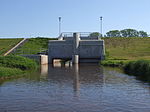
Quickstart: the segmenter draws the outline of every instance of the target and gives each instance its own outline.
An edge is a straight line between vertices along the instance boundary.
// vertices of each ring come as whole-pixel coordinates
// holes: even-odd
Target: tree
[[[137,30],[133,29],[126,29],[119,31],[121,32],[121,36],[124,37],[139,37],[139,32]]]
[[[141,31],[139,31],[139,37],[148,37],[148,36],[147,32]]]
[[[90,37],[96,37],[103,36],[98,32],[94,32],[90,34]]]
[[[121,37],[120,31],[118,30],[112,30],[106,33],[107,38],[108,37]]]

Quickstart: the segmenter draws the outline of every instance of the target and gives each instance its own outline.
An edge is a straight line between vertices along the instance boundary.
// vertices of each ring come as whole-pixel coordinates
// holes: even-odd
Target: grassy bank
[[[139,60],[143,59],[145,60],[149,60],[150,58],[150,38],[146,37],[148,38],[138,38],[140,37],[136,38],[121,38],[113,37],[111,38],[102,38],[105,40],[106,54],[106,60],[102,61],[101,64],[107,66],[122,66],[127,63],[131,61]]]
[[[115,38],[111,37],[113,38],[102,38],[105,40],[106,52],[106,60],[100,62],[101,65],[115,67],[119,67],[123,68],[123,69],[127,74],[134,75],[143,80],[150,81],[150,45],[150,38]]]
[[[105,40],[106,52],[108,56],[108,59],[119,59],[132,60],[149,59],[150,59],[150,39],[149,37],[145,38],[119,38],[115,37],[117,38],[111,37],[113,38],[102,38]]]
[[[147,81],[149,81],[150,83],[150,60],[140,60],[136,61],[132,61],[128,63],[124,66],[124,69],[125,73],[136,76],[141,79]]]
[[[6,77],[4,78],[9,77],[14,77],[18,75],[21,75],[25,72],[20,69],[15,68],[1,67],[0,67],[0,78],[2,78]]]
[[[104,66],[118,67],[122,67],[129,62],[129,60],[119,59],[106,59],[108,60],[101,61],[100,64]]]
[[[57,38],[30,38],[28,42],[24,44],[21,48],[17,49],[18,50],[14,53],[15,55],[18,54],[16,55],[21,54],[36,54],[40,52],[42,52],[48,50],[48,40],[54,40]]]
[[[0,55],[2,55],[6,52],[13,47],[23,39],[20,38],[17,38],[13,39],[0,39]]]
[[[0,78],[3,77],[15,76],[19,75],[23,75],[23,73],[25,73],[27,71],[31,70],[35,70],[38,66],[36,62],[30,59],[24,57],[18,56],[7,56],[3,57],[5,56],[0,56]]]

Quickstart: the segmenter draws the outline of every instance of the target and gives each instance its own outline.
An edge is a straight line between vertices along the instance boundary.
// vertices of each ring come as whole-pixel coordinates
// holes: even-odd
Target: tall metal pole
[[[101,38],[103,34],[101,33],[103,33],[102,30],[103,24],[102,23],[103,17],[101,15],[100,20],[100,28]]]
[[[61,17],[59,17],[59,37],[61,33]]]

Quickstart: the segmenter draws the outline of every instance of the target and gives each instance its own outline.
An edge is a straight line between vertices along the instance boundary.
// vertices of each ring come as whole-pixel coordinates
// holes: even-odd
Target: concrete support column
[[[106,56],[105,51],[105,44],[103,39],[102,53],[101,56],[102,54],[101,59],[102,60],[106,59],[105,58],[105,54]]]
[[[59,35],[58,40],[63,40],[63,37],[61,33],[60,36]]]
[[[78,64],[79,62],[79,55],[74,55],[73,54],[72,59],[73,64]]]
[[[48,57],[48,62],[49,64],[53,64],[53,60],[49,55]]]
[[[78,64],[79,62],[79,46],[80,34],[78,33],[73,33],[73,53],[72,60],[73,64]]]
[[[48,56],[46,55],[40,55],[40,61],[41,65],[48,64]]]
[[[48,62],[49,64],[53,64],[53,59],[51,55],[51,51],[50,42],[48,45]]]

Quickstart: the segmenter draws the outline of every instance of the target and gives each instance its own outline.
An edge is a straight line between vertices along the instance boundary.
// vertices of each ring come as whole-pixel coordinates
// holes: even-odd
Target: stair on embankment
[[[22,40],[13,47],[7,51],[7,52],[3,55],[6,56],[11,53],[15,52],[16,50],[17,49],[23,45],[24,43],[28,41],[28,40],[29,39],[25,38]]]

